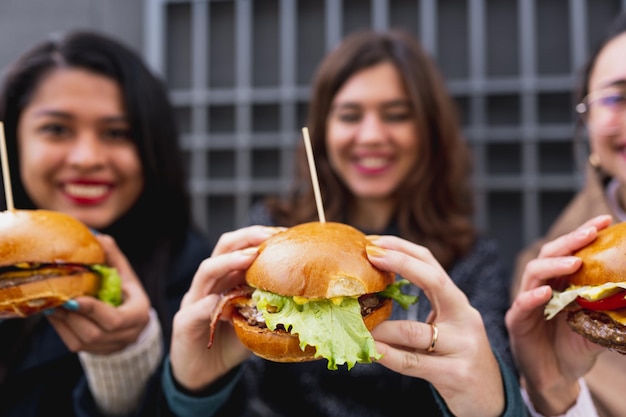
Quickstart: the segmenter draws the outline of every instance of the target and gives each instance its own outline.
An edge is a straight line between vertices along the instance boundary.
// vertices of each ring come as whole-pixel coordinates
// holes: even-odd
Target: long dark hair
[[[8,68],[0,88],[0,118],[4,123],[9,163],[12,172],[20,173],[17,143],[17,129],[21,115],[44,76],[58,68],[80,68],[109,78],[116,82],[122,93],[123,104],[143,169],[144,188],[136,204],[121,218],[101,231],[114,237],[139,276],[159,316],[166,335],[170,333],[170,322],[163,288],[171,256],[182,244],[191,220],[190,209],[174,113],[164,85],[147,67],[135,52],[112,38],[89,31],[74,31],[63,34],[56,34],[31,48]],[[11,179],[15,207],[19,209],[36,209],[18,175],[13,175]]]
[[[326,145],[326,125],[333,98],[345,82],[357,72],[383,62],[391,62],[398,71],[408,95],[416,120],[420,149],[414,169],[395,192],[396,206],[395,216],[402,237],[427,246],[444,266],[449,266],[453,261],[467,252],[474,241],[476,232],[473,223],[473,195],[469,179],[471,171],[471,159],[468,147],[461,133],[455,105],[448,93],[438,68],[413,36],[403,31],[378,32],[368,30],[352,33],[322,61],[316,73],[312,87],[312,96],[309,105],[308,124],[327,220],[343,221],[355,198],[338,177],[330,165]],[[297,158],[297,178],[294,189],[285,202],[278,198],[270,199],[268,204],[272,216],[279,224],[287,226],[317,219],[316,205],[304,149],[301,145]]]

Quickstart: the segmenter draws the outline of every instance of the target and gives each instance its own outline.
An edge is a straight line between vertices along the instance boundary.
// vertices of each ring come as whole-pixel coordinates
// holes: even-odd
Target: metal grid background
[[[465,134],[475,154],[475,185],[478,208],[476,225],[499,240],[505,257],[510,266],[517,250],[542,234],[582,183],[580,164],[586,149],[573,143],[573,92],[578,71],[610,20],[626,6],[625,0],[229,0],[145,0],[145,56],[153,67],[167,79],[183,134],[181,145],[187,156],[194,213],[199,225],[214,238],[221,233],[246,224],[248,209],[256,198],[288,188],[293,172],[292,155],[304,123],[311,77],[319,61],[345,34],[362,27],[382,28],[403,27],[414,33],[436,59],[459,106]]]

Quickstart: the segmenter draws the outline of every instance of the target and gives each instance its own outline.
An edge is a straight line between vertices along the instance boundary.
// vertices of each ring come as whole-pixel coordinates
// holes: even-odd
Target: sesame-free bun
[[[288,363],[297,362],[305,362],[320,359],[315,357],[316,351],[314,347],[307,345],[303,351],[299,346],[300,342],[297,334],[291,334],[283,330],[278,330],[272,331],[265,327],[250,325],[244,317],[237,313],[232,316],[232,320],[236,334],[244,345],[258,356],[271,361]],[[391,314],[393,305],[391,299],[387,298],[382,301],[382,305],[363,318],[367,329],[371,330],[379,324],[389,318]]]
[[[599,231],[595,240],[588,245],[575,252],[574,256],[582,258],[582,265],[576,272],[568,276],[569,284],[575,286],[593,286],[626,281],[626,223],[617,223]],[[623,323],[621,310],[605,311],[579,307],[568,310],[566,321],[571,329],[592,342],[626,355],[626,327]]]
[[[100,264],[104,262],[105,256],[101,246],[87,226],[69,215],[59,212],[44,210],[9,210],[0,212],[0,266],[8,266],[20,263],[57,263]]]
[[[102,247],[86,225],[70,216],[59,212],[43,210],[9,210],[0,212],[0,303],[0,318],[25,317],[60,305],[73,298],[84,295],[96,295],[100,285],[100,275],[91,270],[86,266],[104,263],[105,257]]]
[[[582,259],[582,266],[568,278],[571,285],[586,286],[600,285],[609,282],[621,282],[626,281],[626,222],[620,222],[612,225],[604,229],[599,231],[596,239],[588,245],[575,252],[574,255]]]
[[[369,262],[365,249],[369,242],[363,233],[346,224],[333,222],[310,222],[297,225],[270,237],[259,246],[259,254],[246,273],[246,280],[251,286],[285,296],[297,296],[316,299],[325,299],[342,296],[352,296],[380,292],[394,281],[393,273],[382,271]]]

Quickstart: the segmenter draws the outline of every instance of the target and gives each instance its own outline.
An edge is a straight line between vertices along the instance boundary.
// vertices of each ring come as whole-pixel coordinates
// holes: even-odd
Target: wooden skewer
[[[314,160],[310,138],[308,128],[304,127],[302,129],[305,145],[307,156],[308,163],[312,181],[314,192],[317,208],[319,220],[321,223],[325,223],[325,216],[321,196],[317,174],[315,165]]]
[[[7,210],[14,210],[13,196],[12,192],[12,188],[10,178],[7,153],[6,146],[6,141],[4,131],[4,126],[3,122],[0,122],[0,147],[2,163],[3,181],[6,200]]]

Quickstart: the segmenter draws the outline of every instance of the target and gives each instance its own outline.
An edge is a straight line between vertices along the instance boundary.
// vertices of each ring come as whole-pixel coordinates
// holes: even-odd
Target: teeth
[[[71,195],[76,197],[85,198],[98,198],[107,193],[108,189],[107,185],[96,185],[74,184],[67,184],[65,187],[66,192]]]
[[[364,158],[361,158],[359,162],[363,167],[372,169],[379,168],[385,166],[387,162],[387,158],[375,157],[368,157]]]

